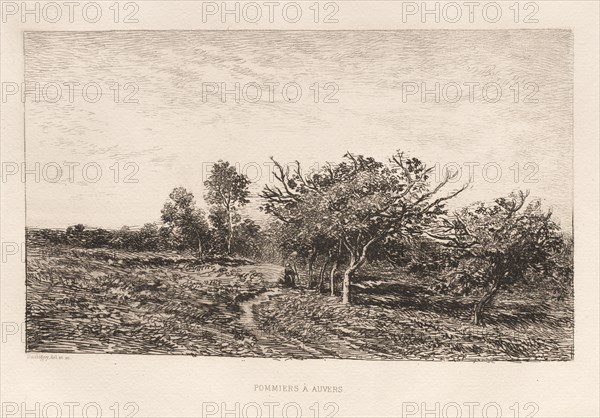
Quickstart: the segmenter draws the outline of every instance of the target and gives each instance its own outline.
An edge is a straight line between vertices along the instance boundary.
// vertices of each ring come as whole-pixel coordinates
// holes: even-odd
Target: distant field
[[[491,360],[568,360],[573,358],[573,303],[571,299],[559,300],[547,294],[526,297],[516,293],[501,295],[491,309],[488,325],[483,327],[469,324],[473,299],[447,296],[435,291],[435,280],[389,268],[367,268],[355,285],[355,305],[343,306],[338,299],[303,289],[282,289],[278,283],[283,271],[282,267],[241,260],[213,260],[201,265],[195,258],[168,253],[139,253],[118,251],[29,246],[27,260],[27,349],[31,351],[54,352],[203,355],[314,358]]]

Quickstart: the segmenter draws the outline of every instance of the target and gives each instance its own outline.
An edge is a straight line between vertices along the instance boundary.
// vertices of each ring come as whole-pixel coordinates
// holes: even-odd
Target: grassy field
[[[193,258],[187,258],[171,254],[131,253],[106,250],[85,250],[58,248],[28,251],[27,264],[27,347],[29,351],[68,352],[227,355],[264,355],[252,334],[240,321],[241,313],[240,304],[276,284],[282,269],[275,266],[255,265],[240,261],[200,264]]]
[[[376,268],[367,268],[367,273],[359,277],[352,306],[340,304],[339,299],[299,290],[294,290],[273,299],[270,304],[263,304],[258,314],[259,324],[274,333],[295,338],[331,356],[346,358],[373,359],[442,360],[569,360],[573,358],[573,299],[558,301],[553,295],[543,294],[526,298],[517,293],[500,295],[490,311],[486,326],[471,326],[472,308],[475,298],[455,297],[437,293],[434,279],[399,272],[395,268]]]
[[[303,289],[282,289],[278,283],[283,269],[278,266],[242,260],[211,260],[201,264],[194,258],[168,253],[132,253],[121,251],[76,249],[65,247],[27,247],[27,347],[28,351],[147,354],[175,354],[270,357],[429,360],[568,360],[573,358],[573,304],[570,298],[559,300],[551,295],[502,294],[491,309],[486,326],[472,326],[469,322],[474,299],[447,296],[436,291],[435,278],[422,277],[390,268],[366,268],[354,287],[355,297],[353,306],[342,305],[338,299]]]

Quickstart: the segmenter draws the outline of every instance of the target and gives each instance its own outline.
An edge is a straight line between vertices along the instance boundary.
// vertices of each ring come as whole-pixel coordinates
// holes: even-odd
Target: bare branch
[[[459,189],[458,189],[452,193],[444,197],[438,198],[428,205],[426,207],[422,212],[422,213],[426,213],[427,212],[433,207],[437,206],[441,203],[455,197],[462,192],[467,189],[470,184],[471,183],[466,183]]]
[[[396,163],[402,170],[404,174],[408,180],[410,184],[414,183],[413,177],[407,167],[404,165],[403,160],[403,153],[398,153],[400,154],[395,155],[392,157],[392,161]]]

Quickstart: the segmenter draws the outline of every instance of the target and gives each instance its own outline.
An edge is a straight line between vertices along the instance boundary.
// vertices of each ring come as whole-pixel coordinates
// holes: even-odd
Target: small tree
[[[86,247],[91,248],[98,248],[107,246],[110,242],[111,238],[111,233],[105,229],[99,228],[97,229],[93,229],[84,231],[84,234],[86,242]]]
[[[244,175],[238,174],[233,166],[231,166],[228,162],[220,161],[214,165],[208,178],[204,183],[205,186],[208,190],[205,196],[206,201],[211,204],[216,206],[225,212],[227,221],[227,254],[231,255],[232,247],[232,241],[234,233],[235,216],[237,212],[238,208],[248,203],[249,192],[248,187],[250,183],[249,179]]]
[[[232,245],[232,251],[240,256],[255,259],[261,258],[262,233],[260,226],[250,219],[246,218],[235,226],[234,231],[234,239]]]
[[[82,224],[77,224],[72,226],[67,227],[65,234],[67,242],[72,245],[81,245],[85,240],[85,234],[84,236],[85,226]]]
[[[113,237],[110,242],[111,247],[122,249],[129,249],[131,245],[132,240],[131,239],[131,229],[127,226],[123,226],[118,230],[113,233]]]
[[[138,249],[144,251],[149,251],[156,250],[159,246],[160,242],[159,233],[158,227],[153,223],[145,223],[142,227],[138,232]]]
[[[492,203],[484,203],[480,202],[456,212],[452,218],[442,220],[442,225],[434,232],[428,234],[443,242],[448,246],[457,250],[459,258],[458,268],[452,270],[450,285],[465,295],[478,288],[482,295],[473,308],[473,323],[478,325],[483,323],[485,310],[492,302],[501,289],[527,279],[530,272],[552,269],[556,255],[561,253],[564,243],[560,228],[551,218],[552,211],[542,212],[539,199],[525,205],[529,192],[511,193],[507,198],[498,198]]]
[[[209,234],[209,229],[204,213],[201,209],[197,208],[193,194],[182,187],[177,187],[169,195],[170,200],[166,202],[162,210],[162,220],[170,233],[174,238],[176,245],[179,249],[192,249],[196,248],[199,256],[202,260],[204,253],[204,241],[206,241]]]

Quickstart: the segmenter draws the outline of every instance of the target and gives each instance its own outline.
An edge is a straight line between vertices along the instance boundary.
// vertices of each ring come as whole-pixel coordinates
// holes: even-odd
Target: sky
[[[419,31],[151,31],[73,32],[26,32],[25,37],[25,81],[28,89],[39,87],[40,97],[28,95],[25,101],[27,170],[38,170],[40,178],[27,174],[27,226],[60,228],[80,222],[91,227],[117,228],[123,225],[137,226],[160,220],[160,210],[173,187],[182,186],[192,191],[203,207],[204,181],[212,163],[226,159],[252,179],[252,201],[243,213],[261,222],[259,190],[272,180],[270,156],[285,164],[299,161],[305,168],[340,161],[345,151],[372,156],[385,162],[397,149],[427,162],[441,179],[442,167],[462,167],[462,172],[448,190],[472,179],[470,187],[451,203],[454,207],[506,195],[515,189],[529,189],[568,231],[572,225],[573,155],[572,97],[573,93],[572,32],[564,30]],[[214,89],[228,89],[224,98]],[[98,86],[103,94],[93,103]],[[239,86],[239,103],[235,98],[236,82]],[[69,85],[73,86],[73,99],[69,97]],[[98,167],[103,171],[96,180]]]

